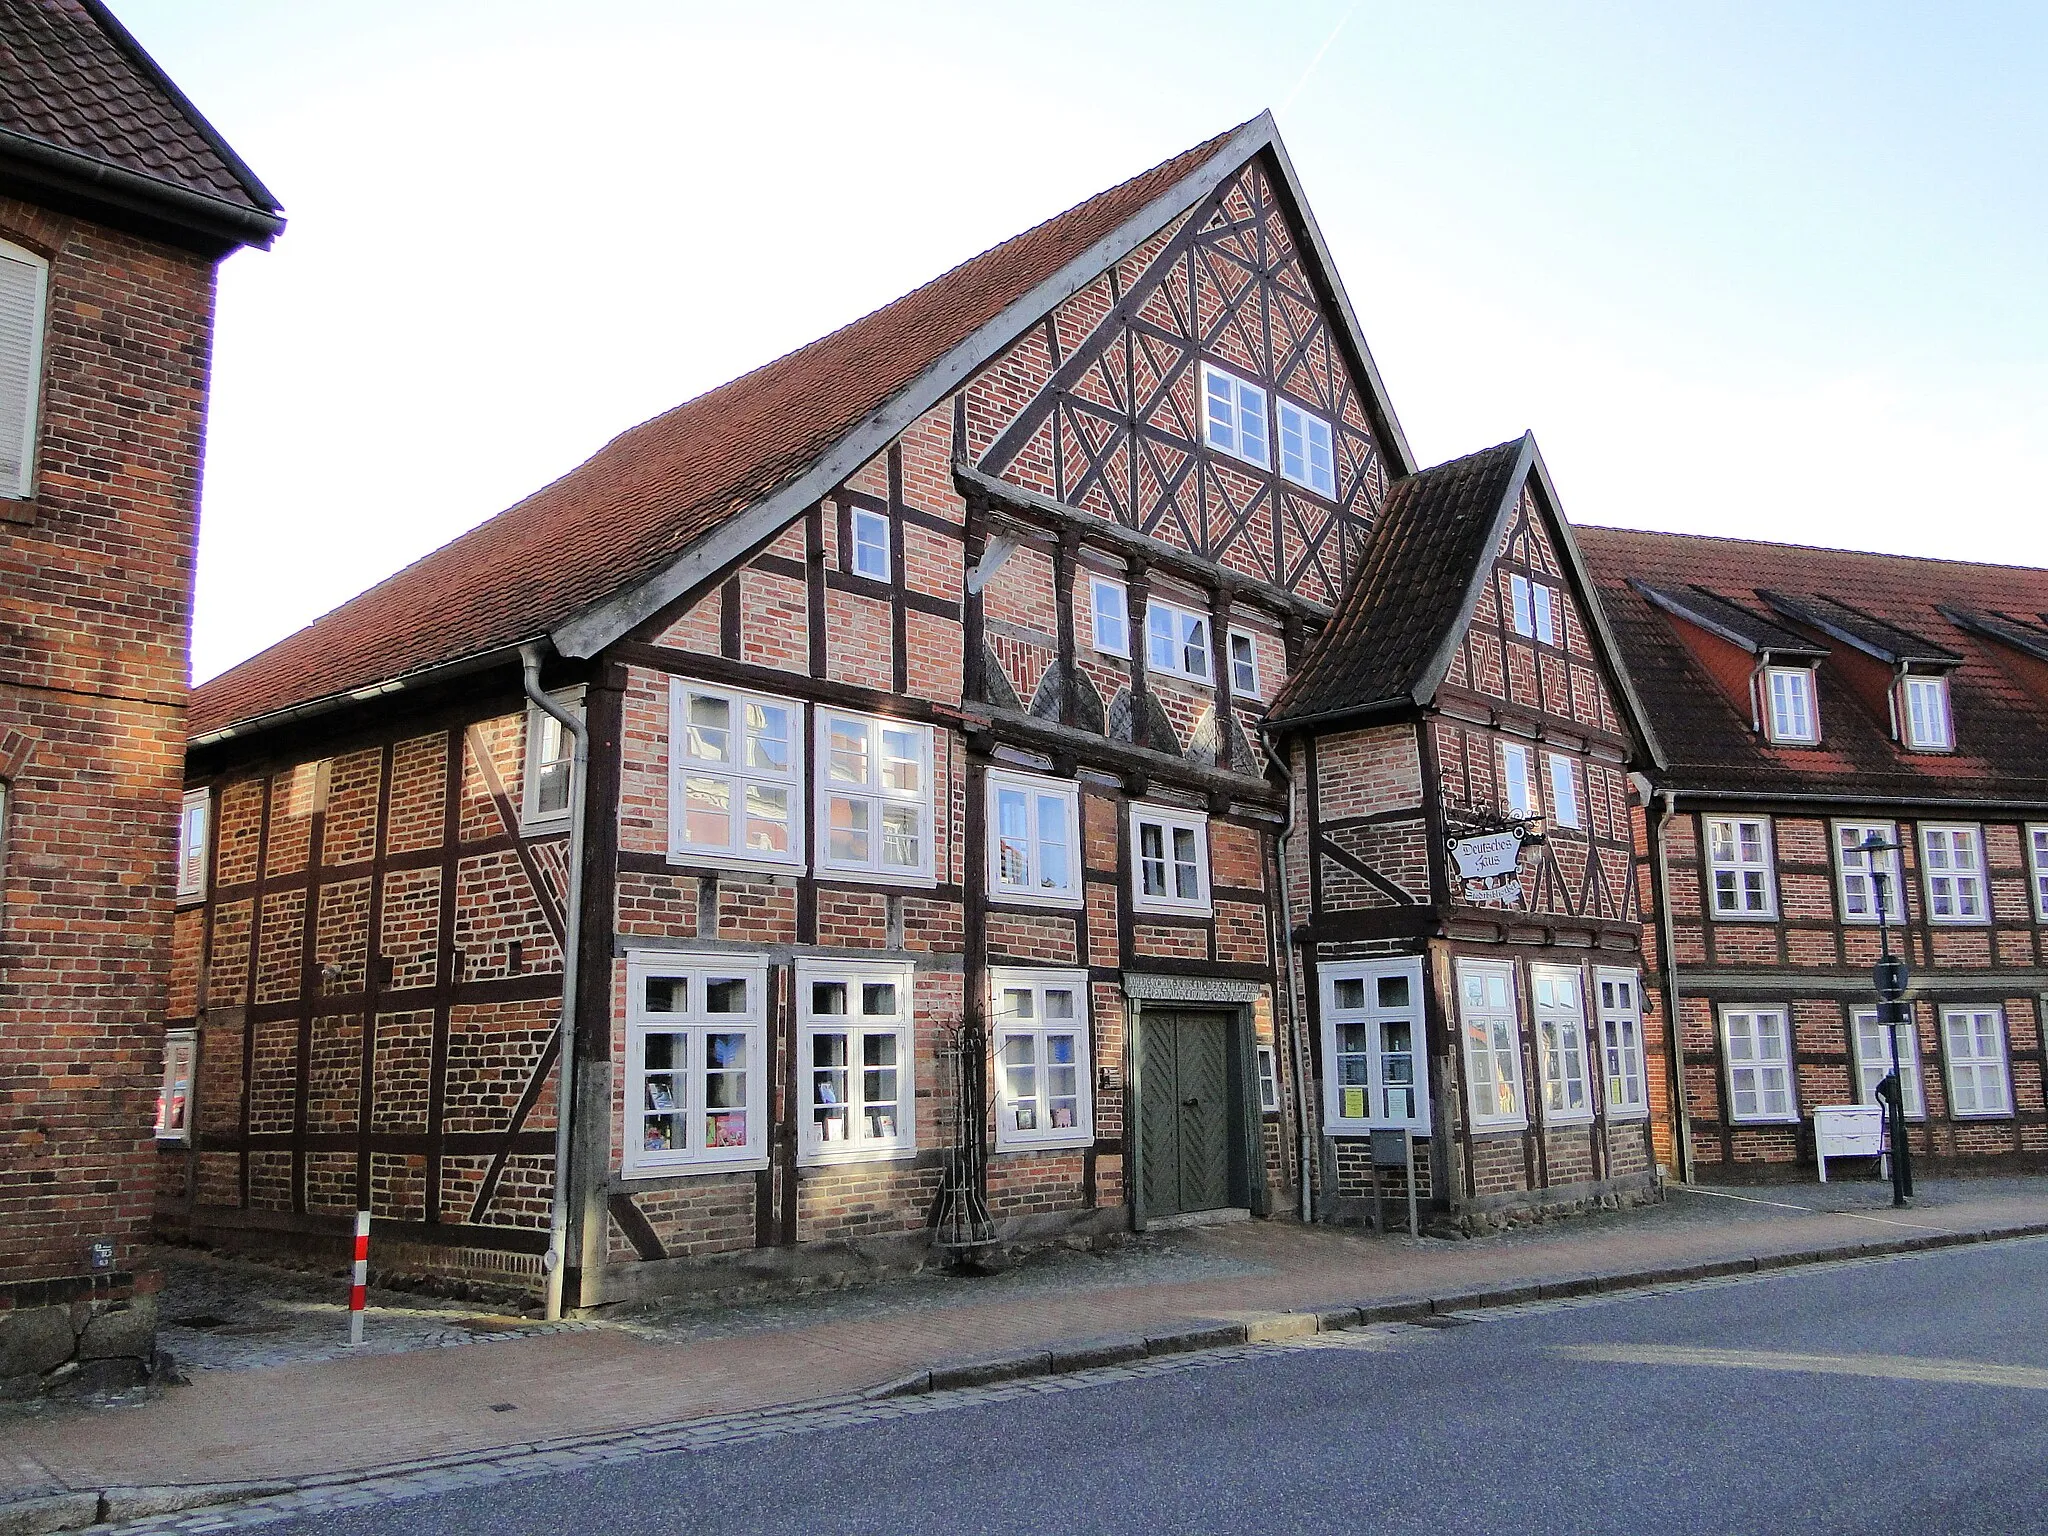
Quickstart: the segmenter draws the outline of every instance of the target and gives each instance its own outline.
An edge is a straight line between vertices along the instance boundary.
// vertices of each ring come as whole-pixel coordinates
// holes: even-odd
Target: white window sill
[[[1377,1131],[1407,1131],[1417,1139],[1427,1138],[1430,1133],[1426,1125],[1385,1120],[1342,1119],[1333,1117],[1326,1120],[1326,1133],[1335,1136],[1365,1136]],[[1264,1110],[1265,1114],[1276,1114],[1278,1110]]]
[[[1594,1123],[1595,1115],[1589,1110],[1582,1112],[1545,1112],[1542,1121],[1545,1128],[1589,1126]]]
[[[1777,912],[1765,912],[1743,913],[1715,911],[1711,916],[1716,923],[1775,923],[1779,921]]]
[[[764,1153],[754,1157],[728,1160],[702,1160],[627,1167],[621,1172],[624,1180],[635,1181],[726,1173],[759,1172],[769,1168],[769,1157]]]
[[[704,852],[671,846],[666,856],[669,865],[683,867],[697,866],[768,875],[797,876],[805,873],[805,866],[798,859],[786,862],[743,857],[724,853]]]
[[[2014,1111],[2008,1108],[1996,1110],[1962,1112],[1951,1109],[1950,1118],[1956,1121],[1987,1121],[2010,1120],[2014,1118]]]
[[[1084,898],[1079,894],[1046,895],[991,886],[987,893],[987,900],[993,905],[1014,905],[1053,909],[1078,910],[1084,906]]]
[[[530,820],[522,818],[520,824],[520,835],[527,838],[567,834],[571,829],[572,815],[566,812],[558,816]]]
[[[1012,1155],[1054,1151],[1084,1150],[1093,1146],[1095,1139],[1091,1128],[1088,1132],[1076,1132],[1069,1135],[1024,1141],[1004,1141],[999,1136],[995,1149],[996,1155]]]
[[[1133,895],[1131,902],[1132,912],[1137,913],[1165,916],[1204,918],[1213,917],[1213,902],[1207,902],[1183,904],[1166,902],[1156,898],[1141,898]]]
[[[1130,657],[1129,649],[1117,650],[1095,644],[1090,647],[1094,654],[1119,660],[1128,661]]]
[[[174,898],[174,906],[182,909],[202,905],[206,899],[206,892],[178,892]]]
[[[1770,1127],[1775,1126],[1796,1127],[1802,1124],[1804,1117],[1796,1113],[1783,1117],[1743,1117],[1729,1116],[1728,1123],[1733,1127]]]
[[[1213,690],[1215,684],[1212,678],[1185,673],[1147,664],[1147,678],[1162,678],[1194,687]]]
[[[170,1135],[159,1135],[154,1138],[156,1147],[160,1150],[185,1149],[191,1145],[189,1136],[182,1133]]]
[[[821,863],[814,868],[814,877],[821,881],[878,885],[920,889],[935,889],[938,883],[932,875],[922,872],[877,871],[869,869],[844,869]]]
[[[1647,1107],[1633,1107],[1622,1109],[1609,1109],[1606,1114],[1608,1123],[1645,1121],[1650,1118]]]
[[[1930,926],[1948,928],[1990,927],[1993,921],[1990,917],[1941,917],[1930,914],[1927,920]]]
[[[1481,1120],[1475,1118],[1472,1122],[1472,1134],[1477,1135],[1486,1135],[1500,1133],[1521,1133],[1528,1131],[1529,1123],[1526,1118],[1519,1118],[1495,1120]]]
[[[800,1152],[796,1165],[801,1168],[826,1168],[838,1166],[907,1161],[916,1158],[917,1148],[913,1145],[839,1151],[811,1150]]]

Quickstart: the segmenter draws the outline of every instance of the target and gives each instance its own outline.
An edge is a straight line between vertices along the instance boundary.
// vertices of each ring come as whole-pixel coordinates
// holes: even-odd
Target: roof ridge
[[[1682,540],[1691,542],[1837,554],[1985,570],[2048,572],[2048,567],[2015,562],[1978,561],[1850,547],[1657,529],[1641,529],[1609,524],[1575,522],[1574,527],[1579,533],[1591,532],[1598,536],[1616,535],[1656,540]]]

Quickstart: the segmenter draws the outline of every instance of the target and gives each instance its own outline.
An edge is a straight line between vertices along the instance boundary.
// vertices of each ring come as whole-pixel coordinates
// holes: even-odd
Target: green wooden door
[[[1223,1013],[1146,1010],[1142,1016],[1140,1132],[1144,1210],[1151,1217],[1222,1208],[1230,1204],[1230,1166],[1227,1056],[1231,1017]]]

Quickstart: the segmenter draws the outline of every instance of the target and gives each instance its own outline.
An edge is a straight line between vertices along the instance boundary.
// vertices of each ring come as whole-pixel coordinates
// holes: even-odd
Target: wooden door
[[[1233,1017],[1225,1012],[1147,1010],[1142,1014],[1140,1128],[1144,1213],[1149,1217],[1223,1208],[1230,1204],[1230,1134],[1228,1050]]]

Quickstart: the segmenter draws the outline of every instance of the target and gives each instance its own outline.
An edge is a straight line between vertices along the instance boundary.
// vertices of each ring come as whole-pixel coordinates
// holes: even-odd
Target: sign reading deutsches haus
[[[1498,879],[1513,875],[1517,869],[1522,838],[1512,830],[1456,839],[1450,843],[1450,851],[1460,877],[1466,880]]]

